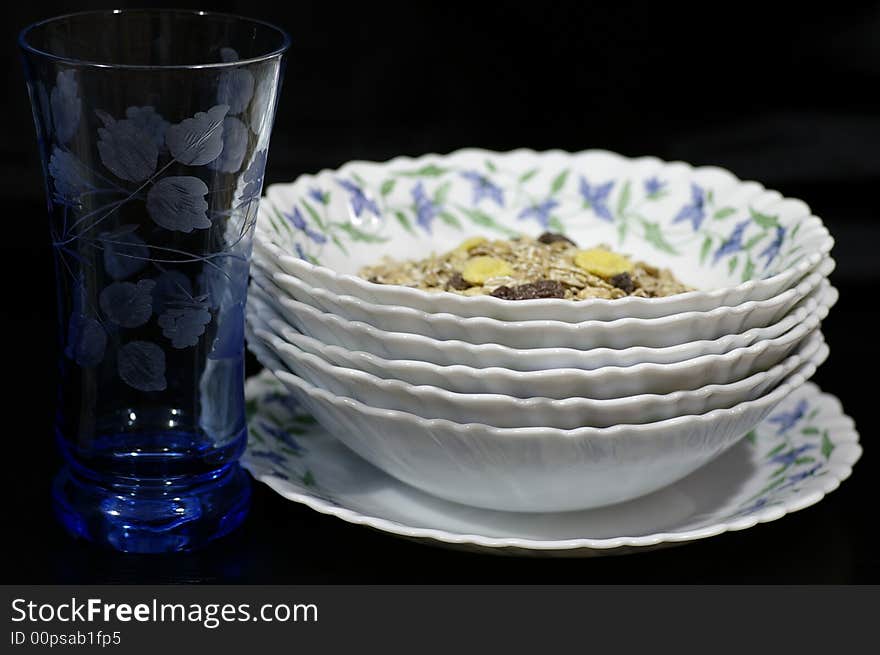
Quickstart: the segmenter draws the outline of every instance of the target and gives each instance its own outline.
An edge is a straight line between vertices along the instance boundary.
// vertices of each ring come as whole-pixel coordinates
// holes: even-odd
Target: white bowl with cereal
[[[278,267],[314,288],[380,305],[406,307],[426,312],[512,321],[550,320],[570,323],[627,318],[658,318],[686,312],[704,312],[769,299],[797,285],[826,259],[834,243],[820,219],[812,215],[808,206],[716,167],[698,167],[646,157],[632,159],[604,151],[566,152],[517,150],[505,153],[468,149],[445,155],[395,159],[384,163],[352,162],[335,171],[302,176],[291,184],[270,185],[262,202],[257,227],[258,240]],[[556,262],[512,252],[509,257],[488,246],[520,237],[536,242],[543,234],[548,239],[567,239],[578,245]],[[654,269],[667,271],[692,291],[640,274]],[[602,245],[627,261],[590,256]],[[567,251],[564,242],[541,244]]]

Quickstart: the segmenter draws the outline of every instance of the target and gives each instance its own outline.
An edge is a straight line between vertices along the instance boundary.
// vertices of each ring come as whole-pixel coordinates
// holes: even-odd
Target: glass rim
[[[266,21],[229,13],[189,9],[157,8],[127,8],[123,9],[88,10],[58,15],[32,23],[21,30],[18,36],[18,45],[23,51],[58,62],[65,63],[72,66],[114,69],[126,69],[147,71],[152,70],[190,70],[232,68],[267,61],[284,55],[290,47],[292,40],[290,34],[282,28]],[[262,26],[279,34],[283,40],[280,46],[263,55],[229,62],[215,62],[199,64],[178,64],[164,65],[142,64],[126,64],[99,62],[60,55],[37,48],[28,42],[28,36],[35,29],[51,23],[76,17],[87,16],[121,15],[126,13],[183,14],[194,16],[213,17],[245,22]]]

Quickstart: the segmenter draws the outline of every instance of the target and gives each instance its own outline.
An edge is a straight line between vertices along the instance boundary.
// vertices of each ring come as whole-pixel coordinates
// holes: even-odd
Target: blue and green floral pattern
[[[249,438],[246,458],[270,476],[300,485],[311,493],[330,503],[336,504],[335,500],[323,491],[309,465],[310,445],[316,437],[325,441],[327,437],[316,422],[285,389],[277,379],[266,372],[260,376],[249,379],[246,391],[246,412]]]
[[[498,154],[478,162],[454,156],[429,164],[350,164],[340,171],[297,180],[287,191],[269,195],[261,223],[279,247],[313,263],[332,267],[358,249],[385,254],[400,234],[419,240],[427,250],[478,233],[502,237],[549,230],[570,234],[589,234],[590,226],[610,228],[618,248],[644,244],[643,253],[675,258],[698,258],[698,266],[709,269],[723,268],[724,277],[738,282],[770,276],[798,262],[806,253],[797,236],[806,213],[800,217],[782,216],[772,203],[752,204],[757,196],[730,195],[730,182],[717,181],[718,188],[671,171],[647,172],[619,166],[609,170],[581,163],[573,156],[569,165],[543,164],[540,155],[533,157],[535,166],[522,171],[523,162],[510,163],[506,155]]]
[[[830,474],[827,465],[836,447],[831,431],[823,422],[823,406],[806,398],[801,398],[774,412],[764,423],[762,431],[763,439],[759,442],[758,432],[752,431],[746,436],[747,440],[759,453],[764,483],[761,489],[744,502],[738,515],[748,515],[770,506],[784,504],[787,495],[799,493],[803,482],[812,478],[818,478]]]

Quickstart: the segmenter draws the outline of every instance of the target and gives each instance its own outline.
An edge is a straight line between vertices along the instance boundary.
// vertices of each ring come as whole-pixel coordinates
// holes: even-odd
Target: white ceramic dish
[[[714,409],[727,408],[763,395],[806,361],[817,367],[827,358],[829,351],[820,333],[816,332],[796,352],[774,367],[729,384],[707,386],[691,391],[679,391],[667,394],[645,394],[607,400],[572,398],[560,400],[538,397],[525,399],[487,392],[480,394],[463,394],[428,385],[415,386],[398,380],[386,380],[358,370],[333,366],[319,357],[306,353],[276,336],[273,326],[264,324],[252,311],[248,318],[253,334],[271,348],[288,369],[311,384],[335,394],[351,398],[373,407],[408,412],[427,419],[437,418],[462,423],[479,423],[502,428],[543,427],[574,429],[585,426],[598,427],[655,422],[683,415],[702,414]]]
[[[405,357],[424,357],[448,366],[466,364],[473,367],[496,366],[525,371],[544,370],[556,368],[576,368],[591,370],[606,366],[630,366],[642,363],[670,364],[709,354],[720,354],[780,336],[813,314],[823,320],[837,300],[838,292],[826,283],[816,290],[780,321],[765,328],[754,328],[740,334],[726,335],[716,340],[698,341],[660,349],[637,347],[620,350],[598,348],[586,350],[560,348],[526,349],[517,350],[489,344],[477,346],[460,342],[448,341],[441,344],[413,335],[382,333],[375,330],[367,330],[352,339],[341,327],[338,334],[332,329],[323,333],[321,339],[312,338],[289,327],[280,335],[291,343],[336,365],[363,370],[383,378],[396,378],[416,384],[434,384],[445,387],[447,382],[453,383],[456,379],[454,370],[447,372],[446,367],[417,359],[385,359],[361,349],[372,347],[375,353],[400,353]],[[257,286],[252,296],[266,299]],[[278,311],[277,304],[269,299],[274,311]]]
[[[501,321],[483,317],[464,318],[444,313],[429,313],[406,307],[397,307],[371,303],[352,296],[338,296],[325,290],[311,287],[292,276],[282,273],[273,273],[271,264],[258,256],[254,260],[254,266],[271,277],[276,286],[293,299],[344,319],[369,324],[381,330],[418,334],[440,340],[460,340],[475,344],[495,344],[515,348],[566,347],[576,348],[605,347],[620,349],[637,346],[662,348],[693,341],[716,339],[727,334],[737,334],[756,327],[765,327],[776,322],[804,297],[814,290],[834,268],[834,261],[826,258],[817,270],[795,287],[764,301],[752,301],[733,307],[720,307],[708,312],[689,312],[653,319],[624,318],[611,321],[589,321],[581,323],[570,323],[558,321]]]
[[[816,367],[806,363],[764,397],[729,408],[642,425],[620,425],[609,428],[582,428],[567,431],[548,428],[496,428],[476,423],[462,424],[439,419],[424,419],[405,412],[372,408],[354,400],[335,396],[278,367],[277,358],[266,355],[256,338],[249,334],[255,354],[320,423],[356,453],[395,478],[440,498],[468,505],[504,511],[535,512],[568,511],[593,508],[634,499],[675,482],[717,457],[758,425],[790,393],[812,375]]]
[[[348,522],[428,544],[507,555],[584,557],[631,552],[708,538],[729,531],[748,529],[813,505],[849,477],[862,452],[852,419],[844,415],[838,400],[809,383],[792,393],[745,439],[711,463],[673,485],[638,499],[610,507],[578,512],[527,514],[482,510],[437,499],[399,481],[364,461],[315,422],[267,370],[247,381],[244,393],[253,412],[249,418],[249,445],[241,461],[254,477],[287,499]]]
[[[810,333],[818,330],[820,319],[818,314],[811,314],[787,332],[773,339],[760,341],[748,347],[735,349],[719,355],[706,355],[671,364],[639,364],[627,367],[608,366],[590,370],[563,368],[534,371],[517,371],[501,367],[475,368],[459,365],[440,368],[425,362],[418,366],[403,366],[410,372],[423,377],[416,382],[409,376],[397,378],[415,384],[427,384],[462,393],[494,393],[523,398],[539,396],[555,399],[576,398],[610,399],[642,394],[661,394],[694,389],[712,384],[727,384],[774,366],[795,351]],[[299,327],[308,306],[288,307],[289,298],[280,307],[284,321]],[[265,296],[253,288],[249,300],[266,318],[274,307],[265,303]],[[398,376],[379,375],[385,378]]]
[[[400,157],[384,163],[351,162],[340,169],[298,178],[293,184],[270,185],[261,204],[257,241],[274,244],[276,261],[285,270],[314,287],[379,303],[470,317],[489,317],[504,320],[554,320],[573,322],[631,317],[652,318],[768,299],[795,285],[830,252],[834,240],[804,202],[785,198],[717,167],[695,168],[680,162],[664,162],[651,156],[633,159],[598,150],[575,153],[516,150],[505,154],[468,148],[448,155],[428,155],[415,159]],[[383,255],[411,258],[448,250],[473,234],[502,237],[515,233],[539,234],[547,229],[564,232],[585,248],[602,241],[647,261],[672,268],[679,277],[701,290],[661,299],[594,300],[574,303],[552,299],[511,302],[490,298],[431,293],[401,286],[372,284],[353,275],[363,266],[377,262]]]
[[[343,330],[358,335],[347,339],[348,343],[361,343],[361,334],[372,331],[376,339],[392,347],[404,334],[429,339],[429,351],[449,346],[434,346],[439,343],[503,346],[514,349],[543,348],[571,348],[583,350],[606,348],[621,350],[638,346],[649,348],[664,348],[694,341],[711,341],[730,334],[738,334],[777,323],[802,299],[825,281],[819,274],[811,275],[795,288],[768,300],[746,303],[733,308],[721,307],[711,312],[697,312],[655,319],[619,319],[615,321],[592,321],[581,324],[552,321],[531,321],[534,325],[475,318],[462,320],[477,322],[472,336],[467,339],[437,339],[418,333],[395,331],[392,326],[380,328],[361,321],[356,321],[318,310],[310,305],[291,298],[256,266],[251,269],[252,279],[282,305],[294,312],[307,314],[296,325],[302,333],[321,339],[328,331],[327,323],[337,320]],[[511,328],[498,331],[493,329],[501,324]],[[491,327],[481,322],[490,320],[494,321]],[[402,352],[392,357],[407,358]],[[324,324],[316,328],[315,322]]]

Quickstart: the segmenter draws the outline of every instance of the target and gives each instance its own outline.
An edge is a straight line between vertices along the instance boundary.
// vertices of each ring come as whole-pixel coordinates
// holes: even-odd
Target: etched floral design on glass
[[[287,37],[280,30],[255,21],[205,13],[166,10],[136,10],[119,12],[88,12],[46,21],[26,29],[21,36],[24,63],[45,170],[52,242],[56,261],[63,355],[61,404],[56,431],[74,474],[111,488],[123,477],[142,489],[171,480],[222,478],[235,464],[246,438],[243,402],[243,319],[251,246]],[[115,546],[136,551],[195,546],[194,534],[161,545],[158,536],[151,545],[135,528]],[[176,507],[169,527],[199,520]],[[102,528],[92,524],[88,536],[99,539]]]

